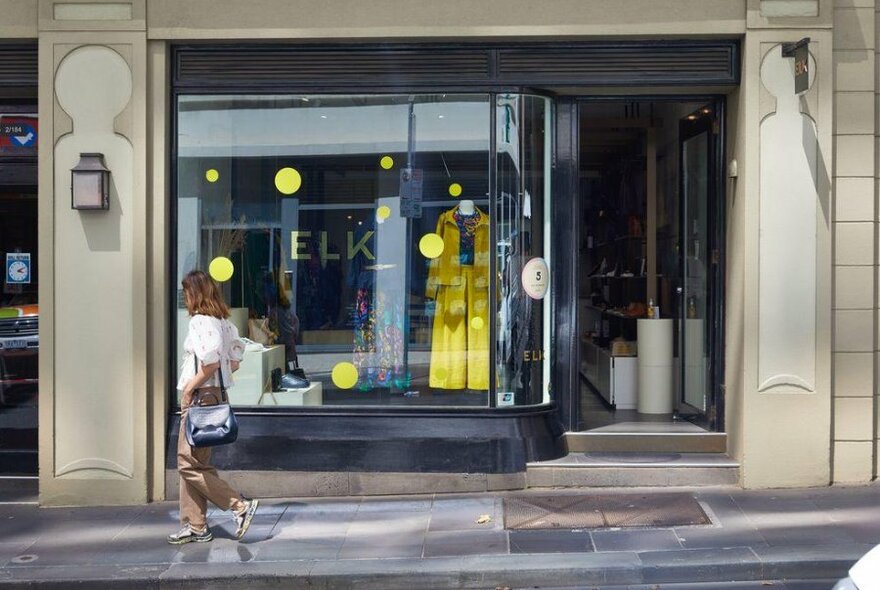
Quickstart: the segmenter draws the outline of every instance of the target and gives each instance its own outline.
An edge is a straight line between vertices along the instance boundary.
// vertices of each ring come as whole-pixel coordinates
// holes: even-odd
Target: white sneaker
[[[237,524],[237,529],[235,535],[235,539],[241,539],[247,531],[251,523],[259,505],[259,501],[255,499],[245,501],[245,507],[241,512],[233,513]]]

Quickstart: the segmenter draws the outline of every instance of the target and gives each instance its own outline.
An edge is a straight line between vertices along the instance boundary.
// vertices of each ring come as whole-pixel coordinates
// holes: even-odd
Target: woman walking
[[[216,283],[203,271],[192,271],[186,275],[182,282],[186,306],[191,317],[184,345],[184,362],[177,387],[181,392],[181,416],[177,450],[177,464],[180,482],[180,520],[182,528],[167,538],[169,544],[212,541],[213,536],[207,524],[206,516],[208,499],[223,510],[232,510],[237,526],[235,536],[238,540],[245,534],[257,510],[258,500],[246,500],[219,477],[215,468],[210,465],[211,447],[192,447],[188,444],[184,428],[188,408],[195,404],[209,405],[219,403],[222,386],[232,387],[232,375],[243,358],[244,346],[234,325],[228,321],[229,310]]]

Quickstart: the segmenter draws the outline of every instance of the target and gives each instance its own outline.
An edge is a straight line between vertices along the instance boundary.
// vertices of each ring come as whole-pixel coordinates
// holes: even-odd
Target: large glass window
[[[257,406],[349,405],[478,406],[548,402],[549,306],[538,299],[520,300],[514,278],[530,260],[549,252],[549,107],[544,99],[478,94],[330,96],[258,95],[185,95],[178,97],[177,190],[178,357],[182,357],[188,317],[178,289],[184,273],[196,268],[208,270],[221,284],[240,334],[250,340],[230,398],[234,405]],[[516,358],[530,358],[527,367],[501,355],[510,353],[511,336],[527,346]],[[491,383],[490,345],[497,341],[496,386]],[[496,115],[497,149],[491,146],[493,111]],[[498,215],[495,254],[490,240]],[[495,174],[498,186],[495,199],[489,197]],[[497,172],[491,168],[493,149],[498,162]],[[522,312],[523,323],[511,320]]]

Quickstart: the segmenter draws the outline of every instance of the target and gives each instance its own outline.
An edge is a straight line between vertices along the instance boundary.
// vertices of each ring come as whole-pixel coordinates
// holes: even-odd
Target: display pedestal
[[[234,387],[230,388],[228,392],[230,403],[235,406],[247,406],[258,405],[263,393],[271,390],[271,373],[273,369],[278,368],[284,371],[285,353],[285,347],[280,345],[267,347],[260,351],[245,351],[239,370],[234,373]]]
[[[673,410],[673,319],[639,319],[637,323],[639,352],[638,359],[638,393],[637,412],[647,414],[671,414]]]
[[[323,394],[322,383],[318,382],[312,382],[309,387],[297,389],[287,389],[279,391],[267,391],[262,394],[259,403],[261,405],[294,406],[319,406],[323,405]]]

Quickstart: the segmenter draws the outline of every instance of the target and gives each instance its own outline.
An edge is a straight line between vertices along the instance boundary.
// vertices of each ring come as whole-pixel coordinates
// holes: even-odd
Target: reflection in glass
[[[534,271],[528,261],[543,258],[547,269],[552,268],[550,261],[550,156],[551,102],[543,97],[515,95],[500,95],[497,104],[497,238],[496,250],[500,297],[498,304],[497,357],[498,388],[497,401],[498,406],[539,404],[550,402],[549,379],[550,373],[551,309],[549,289],[537,300],[524,282],[550,283],[552,278],[540,275],[547,271],[540,266]]]

